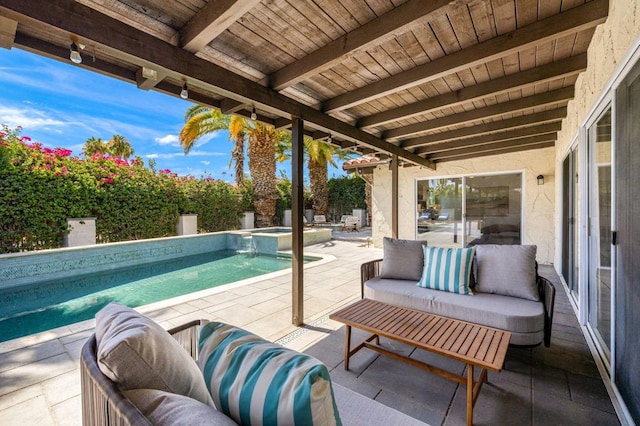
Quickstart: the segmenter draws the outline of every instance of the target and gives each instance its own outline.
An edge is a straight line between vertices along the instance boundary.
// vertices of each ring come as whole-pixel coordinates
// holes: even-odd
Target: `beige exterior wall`
[[[562,161],[569,147],[578,135],[579,127],[583,125],[617,68],[621,66],[621,61],[627,56],[635,41],[640,35],[640,0],[609,0],[609,14],[606,22],[600,25],[596,29],[588,50],[588,68],[577,78],[574,100],[569,103],[567,117],[562,124],[562,129],[558,134],[558,139],[556,143],[556,174],[561,177]],[[562,199],[561,182],[559,179],[556,183],[555,218],[556,235],[561,235],[562,213]],[[560,262],[560,242],[558,239],[556,251],[556,264]],[[579,141],[583,148],[586,141]]]
[[[416,239],[417,200],[416,183],[418,179],[493,173],[523,172],[524,177],[523,202],[523,244],[534,244],[538,246],[537,261],[545,264],[553,262],[555,241],[554,214],[555,186],[555,148],[520,152],[438,164],[435,171],[418,167],[399,167],[399,238]],[[383,237],[391,235],[391,172],[387,164],[377,167],[374,174],[372,237],[376,246],[381,246]],[[537,185],[536,177],[540,174],[544,176],[545,184],[541,186]]]

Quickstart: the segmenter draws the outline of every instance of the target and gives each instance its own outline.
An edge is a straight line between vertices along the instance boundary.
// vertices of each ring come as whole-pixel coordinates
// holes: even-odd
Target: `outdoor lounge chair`
[[[346,216],[345,218],[344,216],[344,220],[342,223],[342,231],[358,231],[359,218],[355,216]]]
[[[316,226],[329,225],[332,224],[328,221],[327,220],[325,215],[315,215],[314,218],[313,225]]]

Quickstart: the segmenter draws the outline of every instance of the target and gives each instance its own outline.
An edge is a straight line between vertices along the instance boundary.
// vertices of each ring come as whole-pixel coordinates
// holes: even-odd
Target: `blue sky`
[[[19,125],[23,127],[22,135],[28,136],[48,147],[62,147],[73,150],[73,155],[80,155],[85,141],[92,136],[108,140],[115,134],[121,134],[127,138],[135,150],[135,155],[143,158],[147,165],[150,159],[156,160],[157,169],[169,169],[180,175],[208,176],[233,182],[233,170],[228,168],[232,146],[226,131],[221,131],[200,141],[186,156],[179,145],[177,136],[184,123],[183,114],[193,103],[152,91],[139,90],[135,85],[86,70],[72,64],[50,59],[14,48],[10,50],[0,49],[0,122],[14,128]],[[290,176],[290,163],[278,163],[278,168]],[[341,169],[329,167],[329,177],[344,175]],[[248,173],[248,164],[245,158],[245,172]]]

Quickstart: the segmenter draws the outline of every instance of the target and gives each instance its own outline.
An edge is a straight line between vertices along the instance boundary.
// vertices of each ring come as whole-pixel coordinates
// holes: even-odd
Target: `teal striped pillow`
[[[210,393],[217,408],[241,425],[341,425],[328,371],[324,364],[312,357],[267,341],[243,329],[217,322],[208,323],[201,331],[199,343],[199,365]]]
[[[421,279],[417,285],[421,287],[467,295],[473,294],[469,287],[472,263],[474,258],[475,251],[475,247],[467,248],[446,248],[423,246],[424,258],[424,267]]]

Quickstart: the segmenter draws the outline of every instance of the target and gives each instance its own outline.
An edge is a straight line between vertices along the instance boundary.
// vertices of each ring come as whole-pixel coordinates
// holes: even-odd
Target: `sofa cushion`
[[[424,262],[423,248],[427,243],[426,241],[406,240],[384,237],[383,242],[383,258],[380,276],[384,278],[395,279],[404,279],[418,281],[422,274]]]
[[[383,302],[492,327],[512,332],[511,344],[520,345],[534,345],[542,342],[544,334],[544,307],[542,303],[524,299],[488,293],[475,293],[473,297],[465,297],[458,294],[417,287],[414,282],[406,280],[392,280],[375,277],[365,283],[364,292],[364,297]]]
[[[202,426],[232,426],[237,425],[234,421],[219,411],[194,399],[182,395],[151,389],[136,389],[123,392],[124,396],[131,401],[154,426],[172,426],[179,425]]]
[[[116,303],[110,303],[96,314],[96,325],[97,359],[100,370],[123,390],[142,388],[155,389],[187,396],[213,407],[213,403],[196,363],[177,341],[157,323],[132,309]]]
[[[243,329],[217,322],[212,322],[203,327],[200,334],[199,349],[199,365],[217,408],[242,425],[277,425],[281,424],[328,425],[341,425],[327,368],[318,360],[308,355],[297,352],[267,341]]]
[[[424,246],[424,269],[420,280],[417,285],[420,287],[446,291],[466,295],[473,294],[469,287],[475,248],[452,248],[432,247]]]
[[[477,282],[475,288],[476,292],[492,293],[532,300],[539,301],[539,294],[537,289],[535,260],[537,247],[533,245],[477,245],[476,252],[478,269]]]
[[[337,404],[340,410],[342,422],[346,425],[361,425],[365,426],[372,425],[407,426],[429,426],[424,423],[403,413],[363,395],[355,392],[334,382],[333,387]]]

